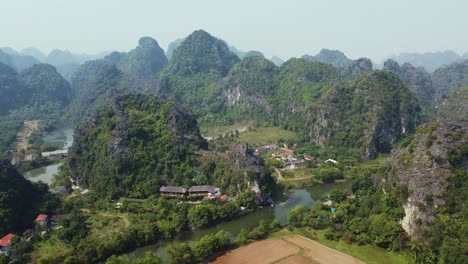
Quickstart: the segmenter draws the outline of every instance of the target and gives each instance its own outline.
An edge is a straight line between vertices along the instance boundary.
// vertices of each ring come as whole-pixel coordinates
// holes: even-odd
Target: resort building
[[[188,191],[190,195],[194,195],[212,197],[218,197],[221,195],[220,190],[221,189],[210,185],[203,185],[201,186],[192,186]]]
[[[167,197],[183,197],[187,193],[187,189],[182,187],[168,186],[163,186],[160,188],[160,192],[162,196]]]

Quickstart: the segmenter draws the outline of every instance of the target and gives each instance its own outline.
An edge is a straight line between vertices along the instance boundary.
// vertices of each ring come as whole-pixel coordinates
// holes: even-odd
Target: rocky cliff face
[[[465,153],[458,159],[454,159],[453,155],[464,148],[467,152],[468,134],[468,122],[440,122],[421,126],[408,146],[393,151],[391,156],[388,160],[385,165],[389,174],[386,180],[386,186],[394,186],[398,185],[407,186],[409,192],[409,196],[407,202],[404,206],[406,214],[402,222],[404,229],[411,235],[421,236],[424,233],[421,231],[428,227],[433,220],[447,203],[447,189],[449,184],[447,180],[453,173],[453,166],[459,166],[466,172],[468,169],[468,158]]]
[[[385,153],[390,151],[392,145],[403,136],[412,133],[418,122],[418,116],[419,108],[417,102],[408,89],[395,75],[384,72],[376,71],[352,82],[334,82],[318,100],[312,110],[312,118],[309,129],[309,135],[316,144],[323,146],[344,149],[353,149],[359,153],[354,152],[353,156],[359,156],[363,158],[373,158],[379,153]]]
[[[247,145],[234,146],[227,154],[206,151],[206,142],[201,138],[196,120],[178,104],[160,100],[153,96],[137,94],[127,94],[115,97],[75,131],[75,139],[70,151],[68,164],[73,177],[81,186],[89,188],[103,196],[112,197],[126,196],[135,197],[146,197],[158,193],[159,186],[166,185],[186,186],[211,184],[222,188],[225,193],[234,194],[247,188],[256,180],[261,184],[267,181],[263,172],[263,165],[261,160],[253,156]]]
[[[396,61],[392,60],[387,60],[384,64],[384,69],[392,72],[398,75],[403,82],[408,85],[411,90],[415,93],[422,107],[423,106],[427,106],[434,102],[435,96],[435,90],[433,86],[432,79],[431,75],[422,67],[415,67],[408,63],[403,64],[401,67]]]

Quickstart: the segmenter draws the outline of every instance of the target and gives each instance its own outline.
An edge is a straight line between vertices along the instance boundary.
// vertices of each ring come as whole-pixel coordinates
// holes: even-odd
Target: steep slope
[[[122,72],[115,67],[115,62],[112,62],[112,56],[120,57],[120,53],[113,53],[105,58],[105,59],[88,62],[80,66],[71,82],[73,97],[68,110],[67,117],[72,123],[78,123],[85,118],[90,116],[94,111],[104,104],[105,100],[116,94],[123,93],[129,89]]]
[[[145,197],[157,193],[161,184],[178,184],[189,183],[194,173],[195,159],[194,150],[202,147],[204,143],[199,134],[196,121],[175,104],[168,102],[160,102],[155,97],[133,94],[135,95],[123,95],[115,97],[94,115],[92,119],[82,124],[75,132],[75,140],[70,152],[69,165],[73,177],[84,187],[89,188],[108,197],[116,197],[124,195],[136,197]]]
[[[137,90],[142,91],[144,87],[154,87],[154,74],[161,70],[167,62],[164,52],[159,46],[156,40],[148,37],[144,37],[139,40],[139,45],[134,49],[127,53],[113,52],[101,59],[89,61],[81,65],[75,72],[71,81],[71,85],[73,98],[66,117],[73,123],[78,123],[89,116],[109,98],[115,95]]]
[[[454,63],[444,67],[438,69],[433,73],[432,79],[435,91],[435,100],[440,101],[445,96],[449,94],[456,89],[468,85],[468,60],[458,63]]]
[[[153,96],[137,94],[128,94],[114,97],[89,120],[81,125],[75,132],[75,141],[70,151],[69,166],[72,176],[80,185],[106,197],[147,197],[158,193],[159,187],[163,185],[182,185],[187,187],[197,184],[215,184],[229,194],[237,193],[239,187],[243,190],[253,185],[253,180],[263,183],[268,182],[267,178],[263,173],[263,165],[260,159],[253,157],[247,146],[236,147],[227,153],[218,153],[205,150],[206,142],[201,138],[196,121],[177,104],[160,100]]]
[[[336,50],[322,49],[318,54],[314,56],[308,55],[304,55],[302,58],[307,61],[316,62],[320,62],[330,64],[336,67],[344,67],[349,66],[352,62],[352,60],[347,57],[344,53],[338,50]]]
[[[182,103],[185,107],[191,107],[192,112],[199,116],[206,115],[217,111],[217,98],[220,93],[219,86],[219,82],[239,59],[236,55],[229,50],[226,43],[201,30],[194,32],[186,38],[174,52],[172,59],[165,69],[158,74],[156,90],[152,88],[148,91]]]
[[[455,91],[439,105],[437,113],[437,120],[443,121],[462,122],[468,122],[468,85],[462,88]]]
[[[277,88],[276,87],[275,77],[278,72],[278,68],[271,62],[261,57],[251,57],[243,59],[240,63],[236,64],[224,79],[221,85],[221,89],[223,93],[220,99],[225,98],[226,111],[222,113],[226,123],[237,121],[242,121],[249,117],[262,122],[268,122],[272,121],[272,113],[273,107],[272,103],[274,100]],[[207,121],[206,117],[202,120]]]
[[[12,68],[5,64],[0,62],[0,115],[6,114],[11,110],[17,108],[21,105],[22,100],[21,93],[22,93],[18,75],[16,71]]]
[[[405,135],[412,134],[418,122],[419,106],[416,99],[405,85],[393,74],[382,71],[376,71],[363,76],[356,81],[331,83],[312,109],[313,114],[309,123],[309,135],[316,144],[338,150],[337,154],[343,156],[351,156],[365,158],[374,158],[379,153],[388,153],[392,145]]]
[[[406,63],[401,66],[396,61],[389,59],[384,64],[383,69],[390,71],[398,75],[401,80],[414,92],[422,108],[423,116],[424,121],[428,121],[434,116],[436,108],[435,107],[435,91],[431,75],[422,67],[417,67],[417,68],[410,64]]]
[[[170,59],[171,61],[174,52],[180,45],[182,43],[184,39],[182,38],[180,38],[175,40],[169,44],[167,50],[165,54],[169,61]]]
[[[56,70],[53,66],[46,64],[36,64],[20,73],[20,78],[25,89],[24,94],[27,107],[40,107],[49,104],[55,104],[59,107],[64,107],[69,103],[71,96],[70,85]]]
[[[0,165],[0,237],[2,237],[8,233],[23,231],[25,227],[30,226],[36,215],[40,212],[48,213],[46,208],[40,209],[42,205],[42,202],[48,200],[45,197],[47,193],[47,186],[43,184],[35,184],[27,180],[14,169],[9,160],[1,160]]]
[[[160,47],[156,40],[152,38],[148,37],[142,37],[139,41],[139,45],[120,60],[117,66],[121,71],[131,76],[139,78],[147,78],[153,75],[161,70],[168,62],[163,50]]]
[[[399,187],[405,190],[407,201],[404,206],[405,214],[402,223],[404,229],[418,241],[422,241],[427,251],[437,255],[442,263],[459,263],[468,256],[465,244],[467,237],[465,217],[468,213],[466,206],[468,199],[466,191],[468,187],[468,119],[466,115],[466,105],[468,105],[468,90],[465,88],[450,95],[446,102],[442,103],[438,114],[437,121],[418,127],[414,137],[399,149],[394,150],[385,164],[387,176],[381,180],[381,184],[384,189]]]
[[[186,38],[174,52],[173,58],[171,62],[168,66],[165,72],[182,76],[188,76],[200,73],[205,73],[214,72],[222,76],[226,75],[229,70],[239,59],[236,55],[229,51],[229,49],[224,41],[217,39],[206,32],[202,30],[194,31],[194,32]]]

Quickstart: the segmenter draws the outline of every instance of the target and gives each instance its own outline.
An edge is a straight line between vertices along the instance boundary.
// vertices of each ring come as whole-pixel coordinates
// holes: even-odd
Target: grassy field
[[[283,129],[279,127],[261,127],[256,129],[253,131],[248,131],[241,133],[239,137],[239,141],[248,143],[251,145],[262,145],[270,143],[276,143],[281,140],[290,141],[297,141],[300,137],[301,134],[299,133]]]
[[[371,245],[360,246],[356,244],[348,244],[343,241],[335,241],[324,239],[325,230],[314,230],[309,232],[302,228],[300,229],[295,229],[292,231],[285,229],[281,231],[271,234],[269,238],[277,238],[289,235],[297,234],[314,240],[326,246],[357,258],[369,264],[405,264],[411,262],[407,256],[390,251]]]
[[[243,123],[236,123],[232,125],[227,126],[207,127],[201,127],[200,130],[201,135],[205,137],[211,137],[215,138],[222,134],[230,133],[236,130],[239,130],[240,132],[249,130],[248,129],[248,128],[254,126],[254,122],[247,122]]]

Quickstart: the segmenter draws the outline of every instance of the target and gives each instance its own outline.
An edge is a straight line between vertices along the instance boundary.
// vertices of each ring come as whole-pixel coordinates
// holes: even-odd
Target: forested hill
[[[24,70],[19,73],[15,70],[7,65],[0,62],[0,157],[7,158],[12,158],[9,152],[13,147],[17,133],[23,124],[24,120],[38,119],[43,120],[43,124],[53,124],[58,122],[62,117],[71,98],[70,85],[56,70],[53,66],[45,64],[36,64],[31,67]]]
[[[159,46],[157,41],[149,37],[142,37],[137,47],[128,53],[114,52],[101,59],[87,62],[79,67],[73,77],[71,83],[73,98],[69,108],[67,118],[71,123],[78,124],[86,118],[93,114],[96,109],[103,105],[106,100],[114,95],[136,90],[147,85],[151,85],[155,74],[161,70],[168,62],[163,50]]]
[[[418,127],[414,136],[405,141],[401,147],[394,150],[384,166],[385,170],[384,177],[380,177],[380,186],[388,192],[393,189],[404,190],[404,201],[403,205],[405,214],[401,225],[420,245],[426,245],[419,258],[428,260],[432,258],[433,253],[446,263],[462,263],[467,256],[465,242],[467,238],[466,226],[463,220],[468,213],[465,205],[468,201],[466,191],[468,187],[468,118],[467,114],[468,96],[468,88],[465,87],[449,95],[447,99],[442,103],[437,114],[437,121]]]
[[[27,180],[14,169],[9,160],[0,160],[0,238],[10,232],[22,231],[26,226],[30,226],[32,222],[39,212],[44,213],[48,213],[48,203],[53,204],[53,199],[47,195],[47,186],[44,184],[36,184]]]
[[[80,126],[75,132],[75,140],[70,150],[69,167],[72,175],[82,187],[89,188],[100,195],[113,198],[122,196],[133,197],[146,197],[158,193],[160,185],[172,185],[189,187],[198,184],[216,184],[228,193],[237,193],[237,186],[248,187],[253,179],[262,177],[263,169],[261,160],[250,160],[251,152],[245,146],[243,152],[238,155],[232,157],[205,151],[206,143],[200,136],[196,120],[188,114],[177,104],[167,101],[161,101],[153,96],[137,94],[127,94],[114,97],[91,118]]]

